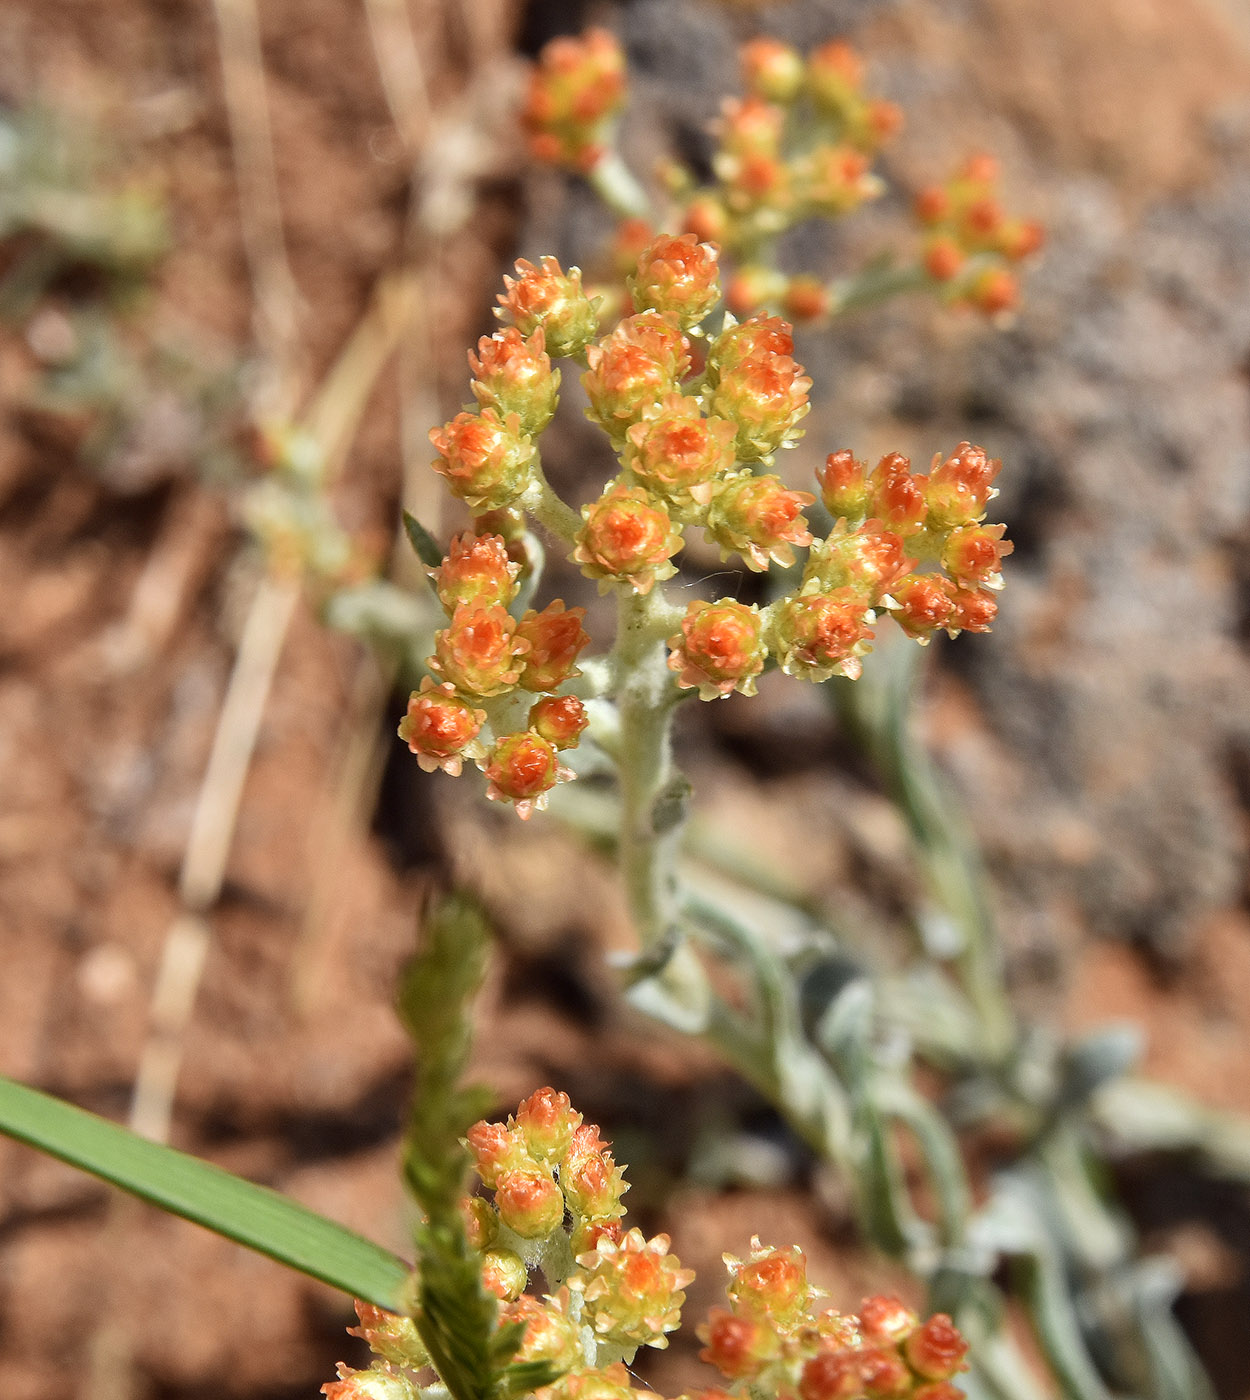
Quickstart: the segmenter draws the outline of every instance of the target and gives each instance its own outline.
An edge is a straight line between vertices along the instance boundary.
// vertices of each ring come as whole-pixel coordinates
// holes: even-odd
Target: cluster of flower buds
[[[612,123],[625,98],[625,59],[617,39],[604,29],[591,29],[579,38],[559,38],[546,45],[532,74],[522,119],[536,158],[582,172],[590,170],[603,156],[609,142]]]
[[[559,761],[560,752],[576,745],[587,721],[579,698],[556,693],[579,672],[576,659],[590,639],[582,627],[584,608],[567,608],[559,599],[538,612],[528,608],[518,620],[507,609],[516,596],[520,565],[511,558],[503,535],[469,533],[453,540],[448,555],[430,576],[450,623],[435,634],[435,651],[426,664],[440,679],[426,676],[412,694],[398,732],[426,772],[440,768],[455,777],[467,758],[486,771],[489,798],[514,804],[522,818],[544,805],[551,787],[572,775]],[[488,746],[482,739],[489,701],[523,699],[528,694],[524,728],[498,727],[496,742]],[[509,704],[503,719],[517,708]]]
[[[938,1313],[924,1322],[898,1299],[880,1296],[865,1299],[857,1315],[814,1311],[821,1294],[807,1282],[805,1257],[799,1249],[766,1248],[753,1238],[747,1261],[725,1256],[730,1272],[729,1307],[714,1309],[698,1334],[706,1344],[700,1356],[723,1373],[732,1395],[784,1395],[809,1400],[958,1400],[963,1394],[951,1380],[963,1368],[968,1346],[948,1316]]]
[[[1011,267],[1042,247],[1043,231],[1036,221],[1006,217],[997,194],[998,166],[994,158],[983,153],[970,158],[948,182],[921,190],[914,203],[915,215],[925,231],[924,268],[952,303],[967,304],[991,315],[1012,310],[1019,300],[1018,278]]]
[[[548,1087],[533,1093],[505,1123],[478,1122],[466,1137],[482,1183],[492,1195],[467,1197],[462,1206],[469,1242],[481,1254],[483,1286],[500,1300],[499,1321],[523,1325],[518,1362],[546,1362],[560,1375],[536,1393],[536,1400],[659,1400],[652,1392],[635,1388],[625,1367],[642,1345],[662,1349],[678,1326],[686,1289],[695,1276],[669,1252],[670,1239],[624,1228],[624,1179],[597,1127],[583,1122],[566,1095]],[[947,1315],[937,1314],[924,1321],[897,1299],[878,1296],[864,1300],[857,1316],[816,1309],[823,1294],[809,1283],[802,1250],[767,1248],[754,1238],[746,1261],[728,1255],[728,1307],[714,1308],[698,1333],[705,1346],[700,1356],[720,1371],[729,1388],[701,1391],[701,1400],[770,1395],[809,1400],[961,1400],[952,1378],[963,1369],[968,1346]],[[321,1387],[328,1400],[417,1400],[416,1374],[430,1364],[413,1320],[357,1302],[360,1327],[348,1330],[368,1343],[376,1359],[367,1371],[339,1366],[339,1380]],[[535,1264],[551,1292],[541,1297],[525,1291]]]
[[[584,609],[555,602],[515,617],[524,515],[541,511],[546,494],[534,440],[554,414],[560,378],[548,351],[581,361],[588,417],[604,429],[618,455],[619,471],[579,515],[561,505],[571,560],[606,593],[645,595],[675,573],[687,530],[700,527],[722,556],[757,572],[796,565],[798,549],[808,551],[797,588],[763,607],[726,598],[692,601],[667,641],[675,685],[708,699],[752,693],[767,664],[809,682],[859,675],[883,613],[923,644],[936,632],[985,631],[994,617],[1003,557],[1012,550],[1001,525],[984,523],[1000,463],[967,442],[920,475],[898,453],[885,456],[871,471],[848,451],[832,453],[817,474],[820,496],[835,524],[825,539],[814,539],[807,515],[817,496],[791,488],[768,466],[801,436],[811,382],[795,360],[791,325],[775,316],[723,317],[719,332],[706,326],[720,297],[718,249],[687,234],[652,238],[640,251],[628,281],[631,312],[603,336],[576,269],[565,273],[553,259],[519,263],[500,300],[507,328],[481,341],[471,360],[477,406],[430,434],[440,458],[433,464],[476,515],[476,531],[458,537],[431,578],[450,622],[436,634],[428,675],[412,695],[400,731],[423,768],[457,774],[468,760],[485,770],[490,798],[514,804],[522,817],[543,806],[553,785],[572,776],[559,754],[576,745],[589,720],[583,702],[570,688],[585,644]]]

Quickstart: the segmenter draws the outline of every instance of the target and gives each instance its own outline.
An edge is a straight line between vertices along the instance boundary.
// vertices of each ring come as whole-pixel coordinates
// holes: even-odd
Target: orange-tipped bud
[[[802,1400],[849,1400],[863,1393],[862,1379],[856,1351],[831,1350],[820,1352],[805,1362],[800,1376],[799,1393]]]
[[[942,222],[949,216],[951,205],[950,193],[942,186],[929,186],[918,192],[913,202],[913,212],[919,222],[927,226],[931,226]]]
[[[881,191],[880,182],[870,175],[868,158],[863,152],[848,145],[824,145],[815,148],[801,164],[800,179],[803,198],[814,212],[834,217],[850,212]]]
[[[513,803],[520,818],[525,821],[537,810],[545,809],[550,790],[558,783],[570,779],[573,773],[560,765],[554,745],[534,731],[526,730],[504,735],[494,746],[485,770],[488,783],[487,796],[489,800]],[[544,1188],[535,1185],[532,1206],[538,1212],[555,1209],[549,1194],[543,1195]],[[515,1183],[518,1212],[528,1209],[525,1182],[520,1178],[533,1176],[522,1172]],[[496,1203],[505,1222],[526,1238],[540,1237],[526,1234],[505,1215],[497,1195]]]
[[[716,1367],[723,1375],[732,1380],[749,1379],[757,1375],[777,1353],[779,1345],[775,1332],[760,1323],[719,1308],[713,1308],[709,1314],[706,1324],[697,1329],[697,1335],[706,1344],[699,1354],[700,1359]]]
[[[785,275],[770,267],[756,264],[745,264],[736,269],[730,279],[726,289],[725,298],[727,309],[736,317],[747,317],[772,304],[779,302],[785,293],[788,283]]]
[[[755,475],[745,472],[727,480],[715,496],[707,513],[706,528],[709,535],[720,547],[723,559],[733,552],[740,552],[749,569],[759,572],[767,570],[770,559],[784,566],[795,563],[794,548],[809,545],[812,539],[802,510],[816,501],[810,493],[788,490],[776,475]]]
[[[752,1240],[751,1258],[744,1262],[726,1259],[733,1277],[728,1290],[736,1314],[761,1320],[787,1334],[807,1318],[807,1306],[813,1294],[807,1283],[805,1255],[796,1247],[785,1249],[764,1249],[757,1238]]]
[[[735,426],[722,418],[703,418],[698,400],[675,393],[665,397],[643,420],[627,429],[623,463],[643,485],[673,506],[706,505],[712,496],[714,482],[733,469]]]
[[[606,1221],[618,1220],[624,1214],[620,1198],[628,1188],[620,1168],[616,1166],[606,1144],[599,1137],[596,1125],[583,1123],[574,1133],[572,1143],[561,1167],[561,1181],[569,1207],[578,1218]]]
[[[900,1344],[915,1328],[920,1320],[915,1313],[896,1297],[884,1295],[873,1295],[862,1300],[858,1313],[864,1336],[869,1342],[877,1344]]]
[[[742,361],[731,369],[721,368],[719,380],[708,406],[713,415],[730,420],[736,427],[735,450],[739,459],[745,461],[769,460],[779,448],[793,444],[803,434],[798,425],[809,410],[808,392],[813,382],[789,356],[761,355]]]
[[[555,600],[540,612],[528,610],[517,625],[517,636],[529,644],[519,685],[535,694],[556,690],[566,681],[581,674],[576,665],[577,657],[591,639],[582,626],[587,611],[581,607],[566,609],[562,600]]]
[[[849,44],[840,40],[831,40],[818,48],[809,55],[807,66],[808,89],[816,106],[831,115],[840,116],[858,99],[863,80],[863,64],[861,58]]]
[[[466,1135],[465,1142],[474,1160],[474,1166],[483,1183],[491,1187],[495,1187],[501,1172],[534,1165],[520,1135],[507,1125],[482,1120],[472,1126]]]
[[[542,257],[538,267],[523,259],[516,263],[517,278],[504,277],[505,291],[498,298],[497,315],[513,324],[523,337],[532,337],[539,329],[543,330],[545,350],[550,355],[560,357],[579,355],[598,332],[598,311],[583,290],[580,270],[574,266],[564,273],[555,257]]]
[[[417,1400],[417,1387],[401,1372],[394,1372],[388,1367],[358,1371],[340,1362],[337,1367],[338,1381],[323,1384],[320,1391],[330,1400]]]
[[[804,64],[801,56],[794,48],[772,37],[760,36],[746,43],[740,50],[740,60],[744,82],[751,94],[771,103],[788,104],[799,95],[804,80]]]
[[[952,594],[952,612],[946,624],[947,632],[953,636],[959,631],[988,632],[997,613],[998,603],[992,592],[982,589],[955,589]]]
[[[1001,469],[1001,461],[989,458],[983,449],[965,441],[960,443],[954,453],[944,460],[938,455],[934,458],[925,489],[929,510],[928,524],[931,529],[945,530],[980,520],[988,503],[995,493],[993,483]]]
[[[625,59],[619,42],[604,29],[591,29],[579,38],[559,37],[545,46],[533,71],[521,120],[530,136],[533,152],[539,159],[580,171],[590,170],[603,155],[608,125],[623,103],[625,92]]]
[[[484,752],[476,739],[486,719],[486,712],[474,708],[458,694],[452,683],[437,684],[427,675],[422,680],[420,688],[411,694],[405,715],[398,728],[398,736],[406,742],[423,770],[429,772],[441,768],[452,776],[459,776],[465,758],[476,759]]]
[[[527,340],[514,325],[478,341],[478,354],[469,353],[469,362],[476,379],[471,388],[480,405],[494,410],[503,417],[515,413],[525,434],[542,432],[553,417],[558,400],[559,371],[553,369],[545,348],[545,336],[540,325]]]
[[[502,605],[496,603],[483,608],[461,605],[455,609],[449,626],[435,634],[435,655],[427,664],[460,691],[473,696],[488,697],[503,694],[515,687],[523,669],[522,657],[529,651],[529,643],[517,635],[516,624]]]
[[[694,196],[686,206],[683,224],[683,231],[691,234],[702,242],[723,245],[727,242],[730,218],[722,202],[713,195],[705,193]]]
[[[547,1086],[536,1091],[519,1106],[516,1116],[516,1124],[531,1155],[537,1160],[548,1163],[557,1161],[567,1153],[572,1141],[573,1134],[582,1121],[582,1115],[573,1109],[568,1095]],[[531,713],[531,725],[534,712],[542,706],[553,707],[571,699],[580,709],[580,703],[573,696],[541,700]]]
[[[755,677],[762,671],[767,655],[762,639],[762,621],[757,608],[727,598],[714,603],[698,600],[690,604],[683,620],[681,634],[669,639],[670,654],[667,665],[678,674],[678,686],[686,689],[698,687],[700,698],[707,700],[724,697],[736,690],[749,696],[756,693]]]
[[[528,1281],[528,1271],[524,1262],[513,1250],[499,1248],[486,1251],[483,1257],[481,1273],[483,1288],[501,1300],[514,1300],[523,1293]]]
[[[556,1299],[549,1299],[544,1302],[528,1294],[524,1294],[500,1309],[500,1323],[524,1323],[524,1330],[521,1343],[514,1360],[524,1362],[547,1362],[559,1373],[583,1363],[583,1356],[578,1327],[564,1312]]]
[[[714,383],[723,375],[729,373],[746,361],[757,357],[792,356],[794,349],[791,325],[776,316],[760,314],[724,330],[710,347],[708,368],[710,377]]]
[[[617,226],[611,241],[610,254],[613,266],[622,280],[632,276],[643,253],[656,240],[656,231],[647,220],[635,217],[623,219]]]
[[[832,301],[828,287],[820,279],[810,276],[795,276],[788,281],[782,300],[782,308],[793,322],[814,322],[825,318],[831,310]]]
[[[575,747],[589,722],[583,702],[575,696],[546,696],[531,707],[527,720],[528,726],[560,751]]]
[[[891,597],[895,605],[890,614],[907,635],[925,644],[938,629],[947,627],[953,609],[952,592],[949,582],[942,575],[920,574],[901,581],[891,590]]]
[[[600,581],[600,592],[617,583],[628,583],[640,594],[648,593],[655,581],[671,577],[677,570],[670,560],[682,547],[681,532],[667,513],[642,487],[629,488],[617,482],[597,501],[581,508],[585,522],[572,557],[586,576]]]
[[[723,103],[719,128],[722,154],[739,160],[751,157],[773,157],[778,156],[787,115],[783,109],[751,94],[743,99],[728,99]]]
[[[969,1346],[948,1315],[939,1313],[931,1317],[907,1338],[902,1346],[908,1361],[919,1374],[929,1381],[946,1381],[963,1369]]]
[[[684,329],[696,326],[721,299],[717,263],[719,250],[713,245],[700,242],[690,233],[677,236],[661,235],[640,253],[635,273],[627,280],[635,311],[653,311],[672,316]]]
[[[498,1217],[487,1201],[479,1196],[465,1196],[459,1203],[460,1212],[465,1225],[466,1236],[471,1247],[482,1253],[489,1248],[497,1236],[499,1223]]]
[[[434,470],[445,477],[453,494],[462,499],[472,508],[496,509],[507,506],[521,495],[531,483],[534,449],[531,440],[522,430],[519,417],[514,413],[502,418],[494,409],[488,408],[477,414],[462,412],[440,429],[432,429],[428,437],[441,456],[433,464]]]
[[[1013,273],[1002,267],[990,267],[980,272],[966,293],[967,300],[977,309],[989,316],[1000,315],[1014,310],[1019,303],[1019,281]]]
[[[924,488],[927,483],[911,473],[909,459],[898,453],[891,453],[882,457],[869,478],[869,513],[893,531],[906,538],[919,532],[926,520],[928,509]]]
[[[432,571],[431,577],[440,600],[450,614],[461,604],[478,608],[497,603],[507,606],[516,594],[516,580],[521,566],[510,558],[503,537],[494,534],[480,535],[466,533],[452,539],[447,556],[440,567]]]
[[[800,595],[782,600],[773,616],[769,637],[770,647],[786,674],[814,682],[821,682],[836,674],[856,679],[862,671],[861,657],[869,648],[871,611],[863,597],[850,587],[827,594]]]
[[[690,370],[689,344],[674,321],[652,310],[626,317],[608,337],[586,351],[588,368],[581,381],[591,403],[586,415],[599,422],[619,443],[629,425],[640,420],[650,407],[675,390],[680,380]]]
[[[951,532],[942,551],[941,562],[952,578],[962,587],[977,586],[996,588],[1001,586],[1001,560],[1013,551],[1014,545],[1004,538],[1006,526],[1000,525],[972,525],[959,528]]]
[[[965,254],[956,241],[948,236],[943,235],[932,238],[925,249],[924,258],[924,267],[929,276],[939,282],[948,282],[955,278],[963,268],[965,261]]]
[[[354,1300],[359,1327],[347,1329],[348,1333],[365,1340],[373,1353],[392,1365],[417,1369],[429,1364],[428,1354],[412,1318],[390,1312],[370,1303]]]
[[[848,448],[829,454],[823,467],[817,469],[816,476],[824,505],[834,519],[845,519],[851,524],[858,524],[866,514],[869,494],[866,463],[859,461]]]
[[[824,540],[814,545],[804,570],[802,589],[806,591],[827,593],[849,586],[873,607],[914,567],[915,561],[907,557],[905,543],[901,536],[885,528],[879,520],[871,519],[853,529],[841,524]]]

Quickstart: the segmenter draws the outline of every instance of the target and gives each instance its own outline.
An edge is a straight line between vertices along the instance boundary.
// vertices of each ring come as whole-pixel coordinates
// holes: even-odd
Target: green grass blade
[[[402,1260],[357,1234],[269,1189],[252,1183],[187,1154],[143,1138],[114,1123],[0,1076],[0,1131],[109,1182],[161,1208],[196,1223],[360,1299],[391,1309],[401,1309],[411,1270]]]

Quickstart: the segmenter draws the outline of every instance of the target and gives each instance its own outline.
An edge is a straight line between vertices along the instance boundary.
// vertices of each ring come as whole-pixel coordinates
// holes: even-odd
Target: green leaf
[[[411,513],[405,509],[402,513],[403,524],[408,540],[421,562],[430,568],[437,568],[442,564],[444,556],[442,551],[429,533]]]
[[[366,1239],[270,1189],[252,1183],[190,1155],[141,1137],[125,1128],[48,1095],[0,1076],[0,1131],[109,1182],[165,1210],[196,1223],[360,1299],[393,1310],[401,1310],[411,1271],[405,1262]]]

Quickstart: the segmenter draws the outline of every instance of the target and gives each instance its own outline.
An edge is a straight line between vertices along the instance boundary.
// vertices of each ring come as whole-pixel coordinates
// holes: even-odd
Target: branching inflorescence
[[[794,358],[790,324],[758,313],[740,322],[727,312],[714,332],[706,329],[720,300],[717,247],[686,235],[659,235],[642,252],[628,286],[633,310],[604,335],[578,270],[520,262],[499,302],[508,327],[481,341],[471,361],[477,405],[432,433],[436,469],[476,516],[474,529],[458,537],[431,578],[448,618],[399,730],[423,768],[459,773],[466,758],[485,769],[491,799],[513,803],[524,818],[575,772],[564,760],[595,714],[590,702],[645,703],[662,710],[687,690],[707,700],[754,691],[768,666],[812,682],[859,675],[880,619],[890,619],[922,644],[936,632],[986,631],[995,612],[1001,559],[1011,548],[1002,526],[983,523],[1000,464],[966,441],[919,475],[899,453],[885,456],[871,469],[845,449],[831,454],[816,475],[821,499],[834,524],[817,539],[806,514],[816,495],[791,489],[768,466],[801,436],[811,382]],[[589,417],[607,433],[620,470],[580,513],[559,498],[544,478],[536,440],[554,416],[560,378],[552,356],[580,363]],[[534,564],[527,516],[561,541],[583,573],[620,602],[618,637],[607,663],[583,676],[584,609],[557,601],[516,614],[516,601]],[[689,530],[697,528],[728,558],[757,573],[791,568],[806,549],[800,578],[762,606],[725,597],[678,606],[664,594]],[[612,757],[615,724],[603,719],[590,733]]]
[[[628,1184],[596,1126],[583,1122],[566,1095],[544,1087],[528,1098],[506,1124],[479,1121],[466,1139],[486,1194],[467,1197],[462,1205],[469,1241],[480,1252],[482,1286],[499,1300],[499,1324],[518,1324],[517,1362],[544,1365],[555,1378],[535,1391],[536,1400],[654,1400],[653,1393],[637,1387],[627,1368],[640,1347],[664,1348],[680,1324],[685,1291],[695,1276],[671,1254],[669,1236],[627,1228],[622,1200]],[[753,1238],[747,1260],[724,1256],[729,1273],[727,1306],[713,1310],[697,1334],[705,1344],[700,1356],[719,1370],[724,1383],[698,1392],[699,1400],[728,1400],[729,1396],[785,1397],[789,1400],[959,1400],[951,1378],[963,1369],[967,1345],[947,1315],[936,1314],[924,1322],[898,1299],[880,1296],[865,1299],[857,1316],[819,1309],[823,1294],[808,1282],[802,1250],[769,1248]],[[377,1360],[366,1371],[339,1366],[340,1379],[322,1386],[328,1400],[416,1400],[428,1359],[415,1321],[358,1302],[359,1327],[351,1331],[368,1343]],[[534,1270],[541,1272],[545,1295],[526,1292]]]

